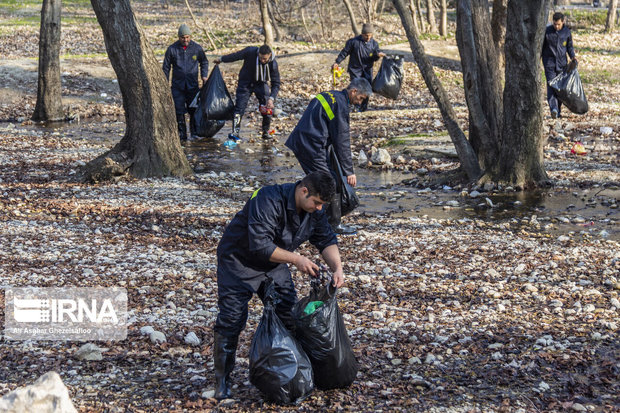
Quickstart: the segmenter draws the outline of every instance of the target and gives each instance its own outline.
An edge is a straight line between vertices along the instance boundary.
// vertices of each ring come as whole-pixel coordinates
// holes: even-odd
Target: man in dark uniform
[[[570,29],[564,25],[565,20],[564,15],[559,12],[555,12],[552,18],[554,23],[546,27],[543,43],[542,52],[542,58],[547,84],[547,100],[551,113],[552,118],[556,118],[561,116],[561,103],[558,99],[553,88],[549,87],[549,82],[564,71],[568,64],[566,55],[568,54],[571,59],[577,62],[573,46],[572,35]]]
[[[330,172],[328,152],[329,145],[333,146],[336,155],[347,177],[347,182],[352,186],[356,186],[356,178],[353,169],[350,141],[350,105],[359,105],[373,93],[370,83],[364,78],[358,78],[353,80],[345,90],[334,90],[321,93],[311,100],[301,119],[289,136],[285,144],[295,155],[305,173],[316,171]],[[330,203],[328,215],[330,223],[336,233],[345,234],[355,233],[355,228],[341,225],[340,198],[337,194]]]
[[[280,76],[277,62],[270,47],[266,44],[259,47],[247,47],[239,51],[223,56],[219,59],[214,60],[214,64],[233,62],[243,59],[243,64],[239,74],[238,85],[236,91],[236,100],[233,121],[232,132],[228,137],[236,140],[240,138],[240,124],[251,94],[254,93],[259,103],[259,107],[262,117],[262,139],[268,139],[270,134],[270,128],[274,105],[280,86]]]
[[[351,80],[359,78],[364,78],[372,85],[373,69],[374,62],[386,55],[379,50],[379,44],[373,38],[373,26],[367,23],[363,25],[362,34],[347,41],[344,48],[340,52],[332,66],[332,70],[337,69],[339,64],[349,55],[348,71]],[[368,98],[359,105],[359,111],[362,112],[366,110],[368,105]]]
[[[308,175],[301,182],[263,187],[254,192],[241,211],[237,213],[226,229],[217,249],[218,315],[214,329],[215,398],[222,399],[230,397],[230,374],[233,370],[239,334],[245,326],[248,315],[248,303],[255,292],[263,299],[265,282],[272,279],[281,300],[275,307],[278,316],[289,330],[293,331],[294,323],[291,310],[297,299],[295,288],[287,263],[294,264],[299,270],[317,277],[318,266],[309,259],[294,252],[307,239],[317,248],[333,273],[333,283],[336,288],[344,284],[344,276],[336,238],[329,225],[321,206],[334,195],[335,183],[330,173],[316,172]]]
[[[198,76],[198,68],[200,65],[200,75],[204,83],[207,79],[208,73],[208,61],[202,47],[192,40],[190,30],[186,24],[182,24],[179,28],[178,33],[179,40],[166,49],[163,65],[163,70],[167,80],[168,79],[172,68],[172,78],[171,89],[174,101],[177,122],[179,134],[181,140],[187,140],[187,135],[185,113],[189,113],[190,117],[190,131],[191,135],[195,135],[196,129],[193,118],[194,108],[189,107],[192,101],[199,91]]]

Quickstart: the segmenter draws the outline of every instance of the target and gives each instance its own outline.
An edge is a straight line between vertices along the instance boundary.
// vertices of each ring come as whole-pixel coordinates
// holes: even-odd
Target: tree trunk
[[[422,1],[420,0],[415,0],[415,4],[417,13],[419,18],[420,27],[420,31],[423,33],[426,32],[426,25],[424,17],[422,11],[420,2]]]
[[[416,35],[410,13],[405,5],[404,0],[392,0],[395,7],[402,21],[415,61],[418,66],[428,88],[437,103],[445,125],[455,147],[463,170],[470,181],[478,180],[481,172],[475,153],[467,139],[458,124],[458,120],[449,100],[448,96],[435,74],[431,65],[424,51],[423,46]]]
[[[493,39],[497,50],[499,51],[500,61],[500,67],[504,67],[505,64],[504,59],[504,49],[506,29],[506,18],[507,0],[493,0],[493,5],[491,23]]]
[[[429,26],[429,32],[432,33],[436,33],[437,29],[435,19],[434,9],[433,4],[433,0],[426,0],[427,6],[427,19]]]
[[[493,179],[510,182],[517,187],[530,188],[546,182],[548,178],[543,161],[543,148],[545,141],[543,134],[542,117],[540,59],[545,26],[547,21],[550,0],[509,0],[507,11],[507,18],[511,28],[506,34],[506,85],[504,91],[504,119],[500,159]]]
[[[91,161],[82,170],[79,177],[83,180],[91,182],[105,180],[128,173],[137,178],[156,176],[182,176],[191,174],[192,172],[179,140],[173,101],[168,83],[148,41],[131,8],[129,0],[91,0],[97,19],[102,28],[107,52],[112,66],[116,73],[123,100],[126,122],[126,131],[124,136],[116,146],[106,153]]]
[[[268,46],[273,46],[274,40],[273,30],[270,21],[268,9],[268,0],[259,0],[260,12],[261,16],[261,20],[264,32],[265,42]]]
[[[267,0],[267,4],[270,20],[271,23],[274,30],[275,38],[273,39],[277,42],[278,42],[282,40],[282,35],[276,20],[273,12],[273,8],[270,0]]]
[[[447,12],[447,0],[441,0],[441,4],[440,13],[441,14],[440,21],[440,34],[443,38],[448,36]]]
[[[352,30],[356,37],[360,35],[360,31],[357,23],[351,3],[349,0],[343,0],[344,4],[346,8],[350,19]]]
[[[420,32],[418,17],[414,0],[409,0],[409,6],[411,13],[413,29],[415,33],[416,36],[419,36]]]
[[[61,98],[61,84],[60,61],[59,57],[60,51],[61,29],[61,0],[44,0],[42,5],[39,47],[38,82],[37,100],[34,112],[32,116],[32,120],[37,121],[54,121],[65,119]]]
[[[610,0],[609,3],[608,7],[608,11],[606,21],[606,25],[605,30],[607,33],[611,33],[614,31],[616,18],[617,2],[617,0]]]
[[[498,52],[493,41],[487,0],[460,0],[457,4],[457,24],[456,37],[462,64],[465,96],[469,111],[469,140],[477,155],[479,163],[484,170],[497,164],[499,152],[499,145],[502,128],[502,90],[503,78],[499,65]]]

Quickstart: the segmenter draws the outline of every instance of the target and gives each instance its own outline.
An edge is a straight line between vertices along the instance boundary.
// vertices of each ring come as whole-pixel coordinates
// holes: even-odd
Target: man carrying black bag
[[[328,148],[332,146],[349,185],[355,188],[357,181],[353,169],[350,141],[350,105],[360,104],[373,93],[370,83],[365,78],[357,78],[352,81],[344,91],[335,90],[320,93],[313,98],[296,126],[289,136],[285,144],[295,155],[305,173],[309,173],[313,171],[331,171]],[[340,194],[337,194],[330,202],[328,214],[330,223],[337,234],[352,234],[356,232],[355,228],[342,225],[341,220],[342,215]],[[334,171],[335,176],[339,172]]]
[[[293,264],[301,271],[314,276],[318,276],[318,266],[309,259],[294,252],[307,239],[319,250],[323,258],[333,272],[333,285],[339,287],[344,284],[344,276],[336,236],[332,231],[322,208],[323,204],[332,198],[335,191],[335,184],[331,174],[324,172],[312,172],[299,182],[260,188],[254,192],[241,211],[237,213],[226,229],[217,249],[218,315],[214,329],[215,399],[230,398],[230,375],[234,367],[238,336],[245,326],[248,315],[248,303],[255,292],[264,298],[266,281],[273,280],[275,289],[281,300],[274,307],[279,318],[289,330],[294,331],[294,321],[290,310],[298,299],[287,263]]]

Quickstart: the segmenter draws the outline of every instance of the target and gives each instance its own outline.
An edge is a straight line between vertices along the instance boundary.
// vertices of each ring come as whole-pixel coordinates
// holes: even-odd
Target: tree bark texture
[[[182,176],[192,174],[191,169],[179,142],[174,106],[169,85],[141,27],[138,23],[131,8],[129,0],[91,0],[97,19],[102,28],[107,52],[112,66],[116,73],[122,97],[126,121],[125,135],[117,145],[106,153],[88,163],[81,172],[80,176],[83,181],[96,181],[107,180],[119,175],[129,174],[139,178],[157,176]]]
[[[437,103],[448,132],[455,147],[463,170],[470,181],[478,180],[481,171],[474,151],[458,124],[458,120],[449,100],[448,95],[435,74],[432,65],[425,54],[423,46],[415,33],[410,13],[403,0],[392,0],[403,24],[415,61],[418,66],[428,88]]]
[[[499,52],[496,48],[492,38],[490,17],[487,0],[460,0],[457,5],[457,26],[456,37],[461,59],[466,100],[469,111],[469,140],[477,155],[481,168],[486,169],[495,165],[498,161],[500,137],[502,132],[502,89],[503,77],[500,69],[498,56]]]
[[[432,33],[436,33],[437,31],[437,25],[436,25],[434,9],[433,4],[433,0],[426,0],[427,6],[427,19],[429,26],[429,32]]]
[[[439,29],[441,37],[447,37],[448,35],[447,11],[447,0],[441,0],[440,7],[440,29]]]
[[[273,29],[271,25],[268,8],[268,0],[259,0],[260,12],[261,16],[261,20],[264,32],[265,42],[268,46],[273,46],[274,40]]]
[[[507,18],[511,29],[507,31],[505,48],[506,58],[506,85],[504,91],[504,119],[500,158],[495,179],[512,183],[521,188],[532,188],[548,180],[543,161],[543,148],[545,141],[543,136],[542,117],[540,61],[543,38],[550,2],[549,0],[508,0]]]
[[[414,0],[409,0],[409,6],[411,13],[413,29],[417,37],[418,35],[419,37],[420,31],[418,17]]]
[[[415,2],[416,10],[419,18],[420,28],[420,32],[425,33],[426,31],[426,24],[423,13],[422,12],[421,3],[420,5],[421,0],[414,0]]]
[[[493,40],[495,44],[496,48],[499,52],[499,60],[501,69],[505,67],[504,54],[504,48],[507,22],[506,20],[507,0],[493,0],[493,5],[491,21]]]
[[[60,64],[61,16],[61,0],[44,0],[42,6],[39,45],[38,82],[37,99],[35,108],[32,118],[35,121],[53,121],[64,120],[65,116],[63,110],[61,98],[62,94]]]
[[[352,30],[355,35],[355,36],[359,36],[360,32],[355,16],[350,0],[343,0],[345,6],[347,10],[351,24],[351,26]]]
[[[608,11],[606,19],[606,25],[605,30],[608,34],[614,31],[617,11],[617,0],[609,0]]]

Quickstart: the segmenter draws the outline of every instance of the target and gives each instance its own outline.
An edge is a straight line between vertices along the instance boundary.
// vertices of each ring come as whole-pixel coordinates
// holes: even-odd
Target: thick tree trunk
[[[417,64],[429,90],[435,99],[441,112],[444,123],[455,146],[462,168],[470,181],[478,179],[481,172],[475,153],[467,139],[458,124],[458,120],[451,105],[447,94],[436,76],[430,63],[425,53],[422,45],[415,33],[411,16],[403,0],[392,0],[403,24],[415,60]]]
[[[356,37],[360,35],[360,31],[358,26],[350,0],[343,0],[345,6],[347,10],[351,24],[352,30]]]
[[[503,68],[505,64],[504,59],[504,49],[506,29],[506,20],[507,0],[493,0],[493,5],[491,23],[493,39],[497,50],[499,51],[500,65]]]
[[[443,37],[447,37],[448,35],[447,12],[447,0],[441,0],[440,7],[440,35]]]
[[[42,5],[39,47],[38,82],[37,100],[34,112],[31,118],[35,121],[54,121],[65,119],[61,98],[61,84],[60,61],[59,57],[60,51],[61,27],[61,0],[44,0]]]
[[[432,33],[436,33],[437,29],[433,4],[433,0],[426,0],[427,6],[427,19],[429,26],[429,32]]]
[[[509,182],[520,188],[530,188],[546,182],[548,178],[543,164],[543,148],[545,141],[543,134],[542,117],[540,61],[541,50],[550,1],[530,0],[510,0],[508,4],[507,17],[510,27],[506,34],[506,85],[504,91],[504,120],[500,159],[493,177],[496,180]]]
[[[617,4],[617,0],[610,0],[609,3],[608,7],[608,11],[606,21],[606,25],[605,30],[608,34],[614,31],[615,27]]]
[[[103,32],[107,52],[112,66],[116,72],[122,96],[126,120],[126,132],[121,141],[108,152],[88,163],[82,170],[80,176],[84,181],[98,181],[105,180],[128,173],[135,177],[168,176],[185,176],[192,172],[186,157],[180,145],[177,128],[173,101],[168,83],[148,41],[131,8],[129,0],[90,0]]]
[[[273,46],[274,40],[273,29],[271,25],[269,16],[268,7],[268,0],[259,0],[260,12],[261,16],[261,20],[264,32],[265,42],[268,46]]]
[[[465,94],[469,112],[469,140],[477,155],[480,165],[484,170],[497,163],[499,152],[499,144],[502,128],[502,90],[503,78],[500,68],[498,57],[499,53],[494,44],[491,32],[491,25],[487,0],[460,0],[457,5],[457,26],[456,37],[462,64]]]

